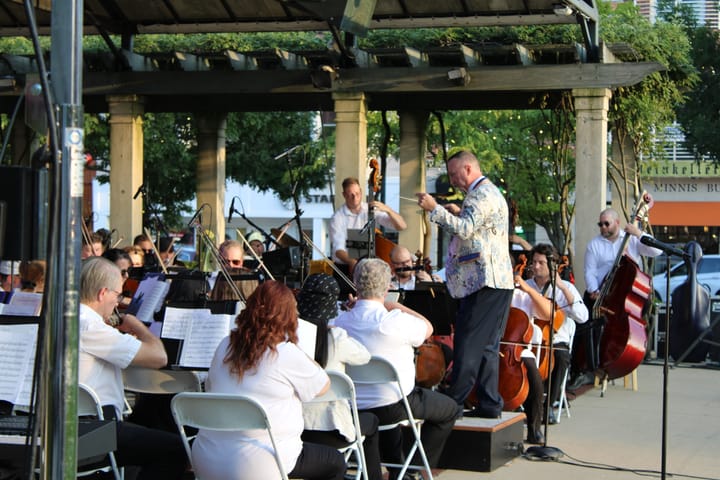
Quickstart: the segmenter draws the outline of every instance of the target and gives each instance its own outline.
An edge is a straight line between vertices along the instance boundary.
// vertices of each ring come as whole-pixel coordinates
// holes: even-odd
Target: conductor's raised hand
[[[418,199],[418,204],[423,210],[430,211],[434,210],[437,205],[437,203],[433,196],[427,193],[422,192],[415,194]]]

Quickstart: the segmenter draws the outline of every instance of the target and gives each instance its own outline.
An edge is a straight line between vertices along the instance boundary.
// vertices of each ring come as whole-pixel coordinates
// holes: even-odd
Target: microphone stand
[[[300,208],[297,190],[301,178],[296,178],[293,172],[292,163],[292,158],[291,154],[299,145],[288,150],[279,156],[287,154],[288,171],[292,185],[291,195],[292,195],[294,205],[295,213],[294,219],[296,220],[301,251],[301,259],[299,277],[300,283],[303,283],[309,269],[309,260],[310,250],[303,234],[301,219],[303,212]],[[305,160],[305,156],[303,156],[303,167]]]
[[[551,311],[549,341],[547,348],[549,357],[548,358],[547,394],[545,398],[545,413],[543,421],[544,425],[544,440],[542,446],[531,446],[526,449],[526,454],[536,459],[555,461],[565,455],[559,448],[553,447],[548,445],[547,441],[549,433],[548,427],[550,411],[553,407],[551,402],[552,386],[552,371],[554,356],[554,350],[553,346],[554,338],[554,321],[557,308],[556,300],[557,278],[557,271],[555,261],[551,258],[547,258],[550,277],[549,279],[551,287]]]
[[[283,247],[269,234],[263,229],[259,226],[246,217],[245,213],[240,212],[233,208],[233,212],[238,214],[242,219],[265,237],[266,241],[272,242],[274,244],[279,248]]]

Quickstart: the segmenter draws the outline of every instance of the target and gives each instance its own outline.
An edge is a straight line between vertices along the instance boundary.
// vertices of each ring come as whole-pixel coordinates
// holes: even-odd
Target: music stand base
[[[556,447],[548,446],[530,446],[525,451],[525,456],[533,460],[556,461],[564,456],[564,452]]]

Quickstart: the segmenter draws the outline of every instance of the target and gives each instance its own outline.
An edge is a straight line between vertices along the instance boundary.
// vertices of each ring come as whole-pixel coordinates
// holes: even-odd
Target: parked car
[[[698,285],[704,286],[709,292],[711,296],[716,296],[720,295],[720,255],[716,254],[704,255],[698,266],[697,277]],[[687,267],[685,262],[681,262],[670,269],[670,292],[674,291],[675,288],[684,282],[687,276]],[[657,275],[653,276],[653,286],[655,298],[664,303],[667,297],[667,277],[665,272]]]

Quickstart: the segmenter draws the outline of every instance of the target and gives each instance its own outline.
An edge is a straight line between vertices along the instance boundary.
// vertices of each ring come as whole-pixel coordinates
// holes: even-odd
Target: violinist
[[[561,279],[559,272],[557,268],[559,257],[554,247],[548,244],[537,244],[531,251],[531,262],[532,277],[527,282],[529,286],[547,298],[554,298],[558,310],[564,312],[564,320],[561,326],[553,334],[554,358],[554,367],[552,373],[550,399],[549,405],[552,405],[560,399],[563,378],[570,364],[570,353],[569,344],[576,330],[576,324],[582,324],[588,320],[589,312],[582,300],[580,293],[572,283]],[[555,276],[555,291],[553,296],[551,277],[551,269]],[[556,423],[557,419],[551,413],[549,423]],[[551,318],[548,316],[539,318]]]
[[[415,265],[409,250],[405,247],[398,245],[393,248],[390,254],[392,277],[390,285],[390,290],[414,290],[416,281],[423,281],[427,282],[434,281],[438,282],[442,280],[435,275],[432,276],[424,270],[424,266],[420,265]]]
[[[368,213],[369,205],[362,201],[362,192],[358,178],[348,177],[342,181],[343,195],[345,202],[333,215],[330,222],[330,235],[333,261],[339,264],[348,266],[349,272],[352,272],[358,260],[350,256],[346,247],[348,229],[363,229],[368,221]],[[402,216],[380,201],[373,201],[370,206],[374,209],[374,217],[379,225],[400,231],[408,228]]]

